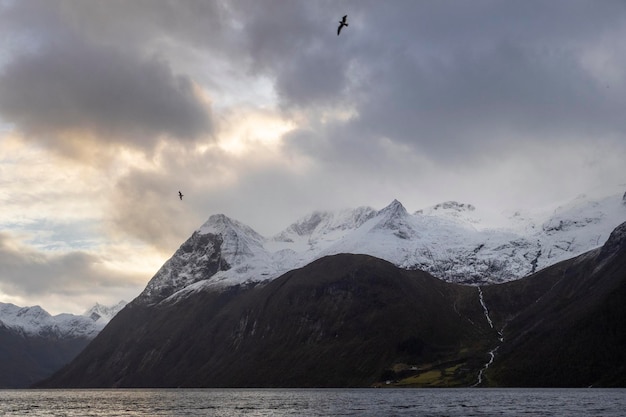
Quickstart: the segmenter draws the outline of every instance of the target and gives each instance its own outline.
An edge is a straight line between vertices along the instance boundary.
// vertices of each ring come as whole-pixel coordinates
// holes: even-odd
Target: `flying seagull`
[[[347,20],[347,15],[344,15],[341,21],[339,21],[339,26],[337,31],[337,35],[339,35],[341,30],[344,26],[349,26],[349,25],[346,20]]]
[[[182,191],[179,191],[178,193],[180,200],[182,200],[184,195],[180,192]]]

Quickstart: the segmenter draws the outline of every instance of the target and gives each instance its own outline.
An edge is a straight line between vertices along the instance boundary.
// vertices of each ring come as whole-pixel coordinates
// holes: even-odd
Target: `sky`
[[[136,297],[159,268],[211,214],[223,213],[270,237],[312,211],[370,206],[379,210],[396,198],[411,212],[451,199],[496,211],[552,207],[588,191],[609,185],[626,188],[626,1],[444,0],[432,1],[210,0],[0,0],[0,301],[23,306],[39,305],[54,314],[65,312],[80,314],[95,303],[110,304]],[[338,21],[347,13],[349,25],[337,36]]]

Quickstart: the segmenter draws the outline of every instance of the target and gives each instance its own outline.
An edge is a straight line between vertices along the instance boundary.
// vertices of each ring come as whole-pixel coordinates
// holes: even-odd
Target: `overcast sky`
[[[317,1],[311,0],[188,1],[142,0],[0,0],[0,301],[25,306],[38,304],[52,313],[81,313],[96,302],[111,304],[136,297],[159,267],[212,214],[225,213],[269,237],[313,210],[370,206],[378,210],[398,198],[410,212],[450,199],[496,210],[547,208],[604,185],[626,186],[626,2],[620,0]],[[349,25],[337,36],[338,20],[347,13]]]

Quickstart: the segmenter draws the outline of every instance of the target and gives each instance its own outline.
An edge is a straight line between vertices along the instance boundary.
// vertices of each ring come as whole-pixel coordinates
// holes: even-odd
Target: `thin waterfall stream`
[[[494,361],[496,352],[504,340],[502,332],[498,331],[500,344],[488,352],[489,356],[490,356],[488,361],[479,372],[477,382],[472,386],[475,387],[480,386],[483,381],[483,375],[484,373]],[[489,311],[484,300],[483,293],[481,287],[477,286],[479,296],[479,300],[484,312],[486,319],[488,323],[493,330],[494,327],[493,322],[489,314]]]

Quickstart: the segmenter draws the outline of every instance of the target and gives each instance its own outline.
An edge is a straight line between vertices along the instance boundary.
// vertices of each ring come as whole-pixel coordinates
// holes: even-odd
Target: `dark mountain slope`
[[[323,258],[266,284],[250,288],[232,287],[222,292],[199,292],[178,303],[149,306],[132,303],[122,310],[77,359],[40,386],[49,387],[170,387],[174,386],[201,387],[306,387],[369,386],[404,364],[423,367],[449,363],[455,364],[451,384],[467,385],[475,381],[478,370],[484,362],[487,346],[495,344],[497,335],[486,322],[475,288],[445,283],[423,272],[401,270],[390,263],[369,256],[344,254]]]
[[[604,247],[546,269],[525,280],[484,288],[485,299],[490,308],[497,312],[497,323],[504,326],[505,341],[498,351],[496,358],[487,375],[491,384],[501,386],[569,386],[573,387],[598,386],[626,386],[626,222],[614,230]]]
[[[88,338],[60,338],[26,335],[0,324],[0,388],[25,388],[42,379],[50,376],[53,372],[69,362],[88,344]]]

